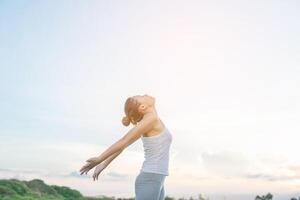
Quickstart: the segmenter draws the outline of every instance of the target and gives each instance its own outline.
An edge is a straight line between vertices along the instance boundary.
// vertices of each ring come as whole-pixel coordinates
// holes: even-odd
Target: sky
[[[119,197],[134,197],[134,182],[144,160],[142,141],[138,140],[127,148],[105,169],[96,182],[92,180],[93,169],[87,175],[79,176],[79,170],[88,158],[99,155],[134,127],[124,127],[121,122],[124,112],[124,103],[129,96],[148,94],[156,98],[156,107],[158,114],[173,136],[170,152],[169,175],[165,182],[166,195],[177,198],[197,197],[200,193],[211,200],[231,199],[246,200],[271,192],[276,200],[286,199],[300,194],[300,159],[299,155],[300,111],[300,66],[300,1],[232,1],[180,1],[176,0],[152,1],[72,1],[68,0],[28,1],[15,1],[1,0],[0,8],[0,178],[17,178],[23,180],[42,179],[48,184],[64,185],[78,190],[85,195],[103,195]]]

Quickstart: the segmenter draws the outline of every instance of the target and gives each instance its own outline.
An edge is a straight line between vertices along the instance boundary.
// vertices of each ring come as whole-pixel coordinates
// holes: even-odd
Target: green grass
[[[30,181],[22,181],[15,179],[0,179],[0,199],[3,200],[38,200],[36,199],[43,200],[85,200],[86,198],[78,191],[65,186],[49,185],[45,184],[42,180],[38,179],[34,179]]]

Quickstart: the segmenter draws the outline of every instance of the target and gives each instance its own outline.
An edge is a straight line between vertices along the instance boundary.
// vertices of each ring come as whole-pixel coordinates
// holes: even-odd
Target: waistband
[[[155,176],[166,177],[166,175],[164,174],[157,173],[151,172],[147,172],[140,170],[140,173],[138,173],[143,175],[150,176]]]

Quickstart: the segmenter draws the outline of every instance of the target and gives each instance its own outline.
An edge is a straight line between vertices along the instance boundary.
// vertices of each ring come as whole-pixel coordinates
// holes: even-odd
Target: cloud
[[[88,178],[88,179],[92,178],[92,173],[90,172],[87,174],[82,175],[77,171],[73,171],[69,173],[59,173],[36,170],[26,169],[8,169],[0,168],[0,177],[13,177],[11,176],[18,177],[39,177],[43,176],[45,177],[68,178],[68,177],[84,179]],[[102,173],[101,176],[105,177],[106,180],[111,181],[118,181],[127,180],[131,176],[128,174],[120,173],[112,171]]]
[[[300,175],[292,176],[282,175],[278,175],[262,174],[247,174],[249,175],[245,176],[246,178],[253,179],[261,179],[271,181],[280,181],[291,180],[295,180],[300,179]]]
[[[218,152],[202,152],[200,157],[198,157],[198,160],[202,159],[201,160],[201,161],[204,167],[212,174],[225,177],[228,176],[239,176],[243,174],[246,170],[249,163],[248,161],[243,154],[238,152],[225,151],[222,151]]]
[[[255,179],[261,179],[271,181],[277,181],[296,180],[300,180],[300,166],[296,165],[289,165],[284,167],[278,168],[281,169],[281,172],[273,173],[256,173],[248,174],[245,176],[246,178]]]
[[[129,180],[127,179],[131,176],[128,174],[120,173],[112,171],[108,171],[110,172],[101,173],[101,179],[104,179],[108,181],[120,181]],[[75,171],[72,172],[68,174],[63,175],[59,175],[57,174],[52,176],[68,177],[81,178],[88,178],[88,179],[92,178],[92,173],[82,175],[81,176],[79,172]]]
[[[74,171],[70,173],[65,175],[56,175],[62,177],[67,177],[82,178],[86,178],[90,179],[92,176],[88,174],[86,175],[87,174],[81,175],[80,174],[80,173],[76,171]]]
[[[17,174],[22,175],[26,174],[29,175],[38,175],[36,176],[46,175],[48,172],[46,170],[42,170],[26,169],[17,169],[13,168],[13,169],[0,168],[0,175],[1,177],[5,177],[5,176],[10,174],[13,175],[19,175]]]
[[[243,153],[225,150],[226,151],[205,151],[200,154],[197,158],[203,166],[209,173],[209,177],[236,178],[256,179],[272,181],[296,180],[300,179],[300,165],[286,165],[284,161],[288,161],[286,157],[278,155],[267,154],[255,155],[247,155],[243,154]],[[208,176],[201,176],[197,177],[197,175],[186,176],[188,177],[198,179],[202,179]]]
[[[0,177],[41,177],[66,177],[85,178],[91,178],[91,175],[80,175],[79,172],[75,171],[68,173],[61,173],[53,172],[45,170],[41,170],[23,169],[9,169],[1,168],[0,171]]]
[[[291,170],[300,175],[300,165],[292,165],[290,166],[286,167]]]
[[[196,175],[191,173],[187,173],[183,175],[184,178],[196,180],[204,180],[212,178],[208,176],[204,176]]]
[[[109,180],[115,181],[119,181],[128,180],[129,176],[130,177],[128,174],[113,172],[115,171],[111,171],[106,174],[108,175],[110,179]]]

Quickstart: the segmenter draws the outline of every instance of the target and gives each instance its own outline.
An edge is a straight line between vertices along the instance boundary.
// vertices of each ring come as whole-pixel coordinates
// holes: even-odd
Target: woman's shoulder
[[[149,137],[157,135],[164,131],[166,128],[165,124],[162,121],[158,116],[155,120],[155,122],[150,130],[143,134],[144,137]]]

